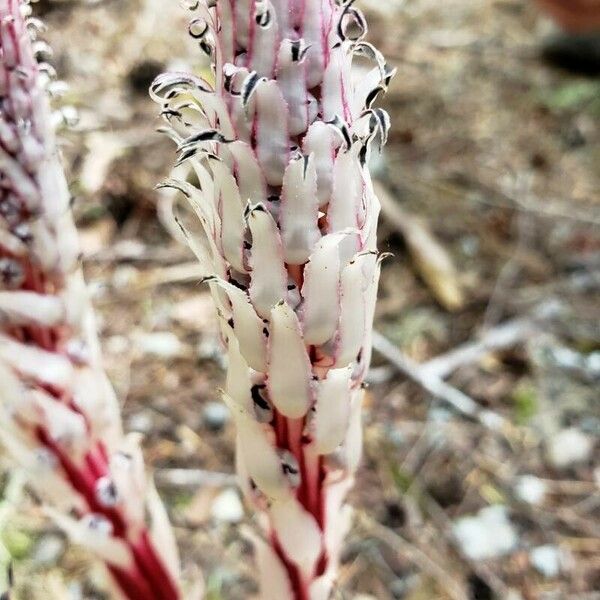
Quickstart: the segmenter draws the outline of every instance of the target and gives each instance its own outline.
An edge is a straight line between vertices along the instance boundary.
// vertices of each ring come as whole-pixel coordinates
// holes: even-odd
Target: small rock
[[[576,428],[569,428],[560,431],[547,442],[546,451],[547,459],[550,465],[558,469],[563,469],[575,464],[585,462],[589,457],[593,448],[593,443],[591,439]]]
[[[147,434],[151,432],[154,425],[152,416],[149,412],[143,411],[131,415],[127,422],[129,432],[130,431],[141,432],[139,433]]]
[[[560,574],[563,556],[561,550],[557,546],[551,545],[544,545],[532,549],[530,553],[530,560],[533,567],[546,578],[555,578]]]
[[[47,566],[55,566],[65,551],[65,541],[63,537],[58,535],[49,534],[40,539],[35,548],[32,558],[38,565]]]
[[[516,547],[518,543],[517,531],[509,520],[506,507],[501,505],[494,505],[482,509],[476,516],[459,518],[453,525],[454,534],[463,552],[470,558],[474,560],[482,560],[500,557],[511,553]]]
[[[114,287],[118,289],[125,289],[133,285],[139,278],[139,271],[135,266],[125,264],[116,267],[112,275],[111,282]]]
[[[182,344],[178,337],[173,332],[155,332],[151,333],[141,333],[136,336],[136,345],[139,351],[143,354],[155,356],[164,359],[171,359],[182,355],[184,349]]]
[[[219,494],[214,500],[211,507],[211,516],[217,521],[224,523],[238,523],[244,518],[244,509],[238,493],[234,488],[228,488]]]
[[[544,500],[547,490],[547,485],[541,480],[539,478],[532,475],[524,475],[519,478],[515,487],[515,492],[518,498],[522,501],[532,505],[540,505]]]
[[[203,417],[203,421],[206,427],[213,431],[219,431],[224,427],[230,418],[230,414],[228,409],[222,402],[209,402],[204,406],[202,415]]]

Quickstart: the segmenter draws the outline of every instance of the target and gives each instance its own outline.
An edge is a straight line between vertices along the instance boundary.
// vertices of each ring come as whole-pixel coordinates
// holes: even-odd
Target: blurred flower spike
[[[237,465],[241,486],[263,525],[263,533],[253,535],[262,585],[261,598],[275,600],[328,600],[334,587],[341,543],[349,525],[350,511],[343,503],[361,456],[361,410],[364,376],[370,363],[372,326],[381,260],[376,248],[379,203],[374,193],[368,167],[370,152],[384,146],[390,125],[387,113],[373,105],[395,74],[375,47],[365,41],[367,22],[352,0],[195,0],[188,3],[194,14],[188,31],[213,61],[215,84],[188,73],[166,73],[155,79],[150,95],[161,105],[167,132],[177,145],[179,176],[162,184],[180,190],[192,209],[175,217],[202,266],[215,303],[230,360],[224,397],[237,423]]]
[[[118,402],[101,366],[94,318],[80,269],[78,241],[70,209],[70,198],[55,141],[54,118],[47,97],[53,74],[50,66],[38,61],[48,48],[37,36],[42,24],[29,16],[29,4],[21,0],[0,0],[0,440],[8,455],[27,472],[32,489],[45,504],[48,513],[77,542],[94,552],[105,562],[122,597],[134,600],[175,600],[180,598],[177,581],[178,559],[171,531],[163,508],[151,483],[146,481],[143,460],[137,438],[122,434]],[[152,527],[145,522],[149,514]]]

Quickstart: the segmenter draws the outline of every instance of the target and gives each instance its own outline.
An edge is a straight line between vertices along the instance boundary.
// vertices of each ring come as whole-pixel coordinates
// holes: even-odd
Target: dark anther
[[[266,410],[271,408],[270,407],[269,403],[263,398],[261,394],[261,390],[267,389],[265,384],[257,384],[251,387],[251,392],[252,398],[254,403],[262,409]]]
[[[235,279],[233,278],[229,278],[229,283],[230,283],[237,288],[245,292],[246,290],[247,292],[247,286],[241,283]]]
[[[293,475],[298,474],[298,469],[297,469],[291,465],[285,463],[283,464],[282,465],[282,469],[285,475]]]
[[[0,281],[6,288],[13,289],[20,287],[23,283],[25,279],[25,273],[21,264],[15,260],[8,258],[2,258],[0,261]]]
[[[33,237],[30,227],[27,223],[19,223],[12,229],[12,233],[20,240],[24,243],[28,244],[32,241]]]
[[[283,475],[284,474],[293,488],[298,487],[301,482],[300,471],[297,459],[289,450],[284,450],[280,452]]]
[[[96,484],[96,495],[99,502],[106,507],[114,507],[118,502],[118,491],[113,481],[107,477],[101,477]]]
[[[251,394],[254,405],[254,412],[259,423],[271,423],[274,415],[272,407],[262,394],[266,389],[266,384],[257,384],[252,386],[251,390]]]
[[[232,318],[230,318],[227,322],[229,326],[233,329],[234,327],[234,319]]]
[[[268,328],[266,327],[264,328],[263,329],[263,334],[268,338],[270,334]]]
[[[190,36],[194,39],[202,39],[206,34],[209,30],[208,24],[202,19],[194,19],[189,23],[188,30]]]
[[[261,13],[256,15],[256,23],[261,27],[266,28],[270,25],[271,21],[271,15],[269,10],[265,10],[265,11]]]

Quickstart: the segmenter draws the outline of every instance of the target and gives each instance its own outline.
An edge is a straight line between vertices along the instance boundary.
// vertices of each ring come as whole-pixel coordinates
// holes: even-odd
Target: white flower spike
[[[147,486],[138,441],[122,434],[118,404],[101,366],[94,318],[80,270],[77,236],[70,209],[70,197],[57,150],[45,83],[47,69],[37,64],[33,48],[36,28],[29,18],[29,4],[23,0],[0,0],[0,441],[8,455],[28,473],[32,487],[47,506],[47,513],[78,543],[84,545],[104,561],[123,597],[132,600],[179,600],[177,554],[170,529],[153,489]],[[145,523],[146,509],[154,517],[151,529]]]
[[[372,322],[380,267],[375,243],[380,203],[374,195],[367,164],[372,144],[380,149],[387,137],[390,122],[386,112],[372,106],[380,92],[385,92],[393,73],[377,49],[363,40],[367,23],[353,0],[195,0],[188,3],[194,14],[189,33],[211,57],[215,73],[215,86],[193,75],[169,72],[158,77],[149,91],[168,121],[171,138],[180,140],[178,164],[189,164],[190,177],[179,185],[203,224],[185,233],[207,272],[230,357],[226,399],[236,414],[238,470],[242,489],[265,518],[265,537],[255,543],[261,570],[262,597],[283,600],[326,600],[333,591],[342,537],[349,520],[343,504],[361,453],[360,411],[363,378],[369,363]],[[372,63],[372,69],[358,74],[352,65],[355,55]]]

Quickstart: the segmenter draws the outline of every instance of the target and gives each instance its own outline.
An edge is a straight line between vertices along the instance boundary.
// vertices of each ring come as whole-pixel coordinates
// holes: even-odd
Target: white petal
[[[311,582],[309,592],[310,596],[310,600],[330,600],[333,587],[335,574],[328,569],[325,574]]]
[[[373,323],[377,299],[378,289],[381,271],[381,258],[378,258],[372,280],[368,285],[366,292],[366,332],[365,341],[363,347],[363,354],[361,358],[361,362],[363,371],[360,375],[361,380],[364,377],[370,365],[372,352],[372,337]]]
[[[218,207],[221,220],[221,242],[224,256],[237,271],[242,273],[246,271],[243,258],[243,246],[245,230],[245,223],[243,213],[244,209],[236,181],[228,167],[222,161],[212,161],[212,166],[215,182],[215,201]]]
[[[26,291],[11,291],[9,292],[0,292],[0,323],[4,314],[7,317],[10,323],[17,325],[36,323],[46,327],[52,327],[60,323],[65,317],[65,308],[60,299],[55,296],[44,295]]]
[[[28,251],[27,245],[16,236],[11,233],[0,224],[0,248],[2,248],[15,257],[22,257],[26,255]]]
[[[332,50],[329,62],[325,69],[322,87],[322,107],[324,121],[330,121],[337,115],[349,122],[352,120],[351,107],[349,106],[347,96],[350,90],[348,86],[347,75],[350,71],[348,63],[349,59],[345,55],[345,50],[342,46]]]
[[[253,10],[254,0],[238,0],[234,3],[235,19],[235,30],[236,40],[240,47],[244,48],[248,48],[249,40],[249,34],[251,26],[251,20],[253,17]]]
[[[235,463],[238,485],[244,497],[249,499],[252,498],[252,490],[249,473],[245,463],[244,454],[244,448],[242,447],[239,435],[237,435],[235,439]]]
[[[335,162],[333,173],[333,190],[327,213],[328,232],[337,232],[349,227],[360,229],[364,220],[362,201],[364,184],[360,165],[354,149],[347,152],[339,152]]]
[[[255,93],[256,99],[256,130],[257,154],[266,180],[269,185],[278,186],[282,184],[285,167],[288,161],[289,149],[289,138],[287,129],[288,113],[285,101],[279,88],[275,81],[268,81],[259,85]]]
[[[130,525],[143,526],[145,517],[146,478],[143,457],[140,446],[140,440],[138,434],[129,434],[123,441],[118,451],[111,456],[109,467],[112,479],[117,489],[119,498],[123,499],[123,507]]]
[[[339,137],[331,126],[319,121],[317,121],[310,126],[304,139],[303,146],[304,153],[308,155],[312,154],[314,157],[317,175],[317,183],[319,203],[320,207],[325,207],[330,200],[332,194],[333,184],[333,170],[336,150],[340,143]]]
[[[0,358],[19,372],[32,379],[62,389],[69,389],[73,379],[73,368],[69,360],[63,356],[40,349],[36,347],[19,343],[7,336],[0,334]]]
[[[283,260],[283,250],[278,228],[274,220],[264,207],[260,206],[251,211],[248,217],[248,222],[252,235],[252,248],[249,260],[251,271],[250,297],[258,314],[264,318],[268,318],[272,307],[287,296],[287,274]]]
[[[351,526],[352,508],[344,503],[345,498],[353,483],[353,478],[349,476],[341,480],[337,481],[326,480],[325,485],[327,490],[325,512],[325,518],[328,525],[324,537],[324,543],[329,560],[326,572],[320,577],[314,580],[310,588],[310,600],[329,600],[329,595],[338,573],[339,561],[343,541]]]
[[[232,305],[232,313],[234,334],[238,341],[241,353],[248,365],[257,371],[265,372],[267,363],[267,339],[264,332],[265,324],[258,316],[248,298],[247,294],[239,288],[220,279],[214,279],[215,283],[225,291]]]
[[[235,55],[235,42],[234,35],[235,29],[230,25],[225,27],[220,27],[218,37],[219,44],[218,44],[221,64],[228,62],[232,62]],[[218,2],[216,5],[217,16],[219,23],[233,24],[234,15],[232,8],[232,3],[228,2]]]
[[[318,212],[317,183],[314,159],[309,157],[291,161],[286,170],[283,182],[281,201],[280,226],[281,226],[284,258],[286,263],[294,265],[304,264],[308,259],[315,245],[322,238],[318,225]]]
[[[64,473],[61,468],[57,466],[58,462],[54,454],[44,447],[34,447],[24,444],[14,432],[3,429],[0,433],[0,438],[3,448],[16,464],[20,465],[26,473],[29,484],[36,494],[46,502],[54,507],[65,511],[76,510],[80,512],[87,510],[87,502],[75,492],[71,485],[65,480]]]
[[[255,549],[259,580],[261,600],[293,600],[294,596],[286,569],[279,558],[276,553],[268,543],[256,534],[249,528],[244,528],[242,534],[251,541]]]
[[[290,32],[290,18],[291,16],[289,6],[289,0],[271,0],[272,5],[277,19],[279,31],[282,38],[288,37]]]
[[[277,80],[289,110],[289,132],[290,136],[296,136],[306,131],[309,123],[309,103],[306,84],[306,74],[305,61],[292,60],[291,40],[285,38],[281,44],[278,55],[277,68]]]
[[[110,524],[105,518],[100,516],[88,515],[79,520],[73,519],[49,507],[44,507],[45,511],[52,519],[69,537],[75,543],[87,548],[103,560],[112,565],[127,570],[133,566],[133,560],[130,550],[123,540],[113,537],[109,531]]]
[[[7,152],[0,147],[0,170],[10,182],[13,189],[19,189],[19,196],[25,203],[28,209],[36,210],[40,202],[40,191],[22,165]]]
[[[238,185],[242,202],[244,207],[248,204],[255,205],[266,201],[267,197],[265,182],[259,165],[252,149],[247,143],[241,141],[237,141],[228,145],[228,149],[234,158]]]
[[[306,0],[304,11],[303,29],[302,35],[309,47],[307,58],[307,84],[310,90],[322,82],[326,55],[328,51],[326,47],[327,43],[326,34],[332,15],[331,3],[320,0]]]
[[[309,344],[320,345],[332,338],[337,328],[340,309],[340,269],[339,244],[347,234],[331,234],[322,238],[312,254],[304,270],[304,279],[301,296],[305,299],[302,308],[302,320],[305,342]]]
[[[372,253],[364,253],[359,255],[346,266],[342,272],[341,281],[341,302],[340,319],[336,344],[336,367],[343,367],[357,360],[359,353],[365,342],[367,332],[366,311],[366,290],[371,284],[377,259],[376,255]]]
[[[279,35],[277,19],[271,18],[270,22],[266,28],[255,23],[252,28],[253,34],[251,58],[251,69],[255,71],[261,76],[269,78],[273,76],[277,54],[277,48]],[[272,14],[273,8],[267,0],[268,8]]]
[[[286,500],[274,502],[270,509],[271,523],[278,540],[287,558],[299,567],[305,576],[312,576],[317,561],[321,554],[323,541],[321,531],[315,517],[305,510],[294,496]]]
[[[5,408],[10,412],[16,409],[25,393],[25,389],[17,376],[7,365],[0,361],[0,407]]]
[[[164,505],[157,491],[153,480],[151,478],[148,484],[147,505],[151,527],[150,532],[150,536],[154,547],[159,551],[160,557],[168,569],[170,574],[174,581],[179,581],[180,565],[179,553],[173,529],[170,524],[168,514]]]
[[[325,380],[319,382],[313,423],[314,427],[314,441],[316,451],[320,454],[328,454],[334,451],[344,440],[349,425],[350,411],[350,386],[353,368],[351,366],[341,369],[330,369]]]
[[[71,460],[76,462],[80,460],[88,449],[90,441],[84,417],[42,391],[36,390],[31,393],[39,413],[38,424],[45,429],[50,439],[56,442],[60,448],[68,454]]]
[[[241,407],[231,398],[226,394],[222,394],[223,399],[231,410],[236,420],[237,426],[239,450],[248,475],[256,485],[267,497],[272,499],[285,497],[289,496],[289,486],[283,472],[279,456],[272,442],[268,439],[266,428],[257,422],[253,416],[245,408]]]
[[[92,430],[92,435],[97,439],[101,439],[109,449],[113,449],[122,436],[120,409],[119,403],[113,389],[104,372],[90,368],[80,368],[75,373],[72,386],[73,400],[74,404],[87,418]]]
[[[363,434],[362,421],[362,403],[365,392],[361,389],[357,389],[352,393],[350,420],[346,437],[343,447],[343,454],[345,461],[345,465],[347,472],[353,474],[357,469],[362,457]]]
[[[230,334],[228,344],[228,365],[226,383],[226,389],[229,396],[237,403],[241,406],[243,406],[249,413],[253,406],[251,391],[252,383],[250,375],[250,371],[247,363],[240,352],[239,345],[235,335]]]
[[[311,393],[312,373],[310,360],[307,353],[298,319],[295,313],[287,303],[283,302],[275,306],[271,312],[271,325],[269,342],[268,387],[272,401],[280,413],[289,418],[296,419],[303,417],[311,406]]]

